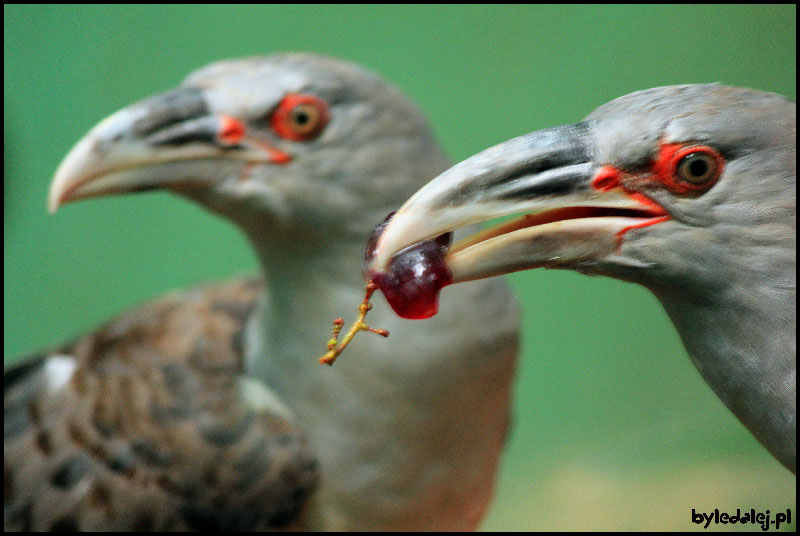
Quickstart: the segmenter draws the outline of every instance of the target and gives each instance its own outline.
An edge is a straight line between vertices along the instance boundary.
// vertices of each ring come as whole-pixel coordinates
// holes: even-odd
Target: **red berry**
[[[423,319],[431,317],[438,312],[438,298],[441,288],[452,283],[452,275],[443,258],[452,240],[452,233],[446,233],[434,239],[424,241],[409,247],[397,254],[390,263],[387,272],[370,271],[367,275],[380,289],[395,312],[401,317],[411,319]],[[367,264],[374,255],[378,238],[394,213],[392,213],[380,224],[375,228],[370,236],[365,253]]]

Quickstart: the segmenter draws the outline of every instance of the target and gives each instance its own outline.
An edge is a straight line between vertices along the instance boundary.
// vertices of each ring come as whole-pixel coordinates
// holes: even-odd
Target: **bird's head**
[[[474,223],[512,215],[517,217],[455,243],[444,257],[455,283],[538,267],[565,268],[614,276],[655,288],[673,288],[686,293],[688,284],[706,290],[786,261],[784,250],[793,258],[795,199],[795,103],[778,95],[713,84],[655,88],[621,97],[597,109],[582,122],[533,132],[490,148],[452,167],[425,186],[404,204],[380,236],[371,268],[381,273],[396,254],[410,245]]]
[[[99,123],[74,147],[59,167],[50,189],[49,207],[52,212],[66,202],[95,196],[159,189],[180,193],[245,227],[249,234],[268,234],[279,239],[290,228],[294,236],[316,237],[331,229],[363,238],[372,226],[446,165],[420,112],[396,90],[377,76],[347,62],[311,54],[284,54],[214,63],[189,75],[179,87],[124,108]]]

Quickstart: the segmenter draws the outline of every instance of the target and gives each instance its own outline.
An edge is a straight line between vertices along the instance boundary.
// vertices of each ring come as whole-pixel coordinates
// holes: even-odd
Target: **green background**
[[[161,193],[106,199],[70,205],[53,217],[46,215],[45,196],[54,170],[73,143],[101,118],[131,102],[174,86],[191,70],[217,59],[291,50],[315,51],[356,61],[391,79],[424,109],[447,152],[456,162],[496,143],[538,128],[579,120],[599,104],[635,90],[668,84],[717,81],[796,96],[796,8],[792,6],[571,7],[525,6],[364,6],[90,6],[86,7],[12,6],[4,7],[4,354],[7,359],[66,339],[92,327],[116,312],[173,288],[254,270],[257,264],[243,237],[229,224],[180,199]],[[796,508],[795,477],[773,460],[722,405],[698,376],[658,302],[642,288],[608,279],[542,270],[509,277],[523,299],[525,356],[520,366],[513,433],[485,529],[698,529],[690,523],[690,510]]]

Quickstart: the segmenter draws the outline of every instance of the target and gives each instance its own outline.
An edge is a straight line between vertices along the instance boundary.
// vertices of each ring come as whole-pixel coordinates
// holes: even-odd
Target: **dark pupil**
[[[708,163],[703,159],[699,158],[695,158],[690,162],[689,167],[690,174],[694,177],[701,177],[705,175],[708,171]]]
[[[306,125],[310,121],[310,117],[308,113],[302,110],[295,110],[294,117],[295,123],[301,126]]]

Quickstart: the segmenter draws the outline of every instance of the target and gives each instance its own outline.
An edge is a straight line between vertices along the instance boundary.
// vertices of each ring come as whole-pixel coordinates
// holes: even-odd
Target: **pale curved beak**
[[[99,123],[71,149],[58,168],[49,189],[48,208],[51,213],[67,202],[97,196],[162,188],[175,189],[209,186],[228,176],[241,174],[248,164],[256,162],[286,162],[289,156],[247,136],[245,123],[226,115],[210,112],[202,88],[182,87],[145,100],[118,111]]]
[[[438,176],[412,196],[397,212],[378,240],[371,269],[384,272],[394,256],[409,246],[468,225],[512,215],[517,217],[456,242],[448,251],[445,260],[452,272],[454,283],[483,278],[531,268],[564,266],[610,254],[618,248],[622,237],[628,230],[660,222],[669,218],[666,212],[658,206],[603,179],[610,169],[593,161],[590,133],[591,123],[584,122],[537,131],[508,141],[486,150],[460,163]]]

